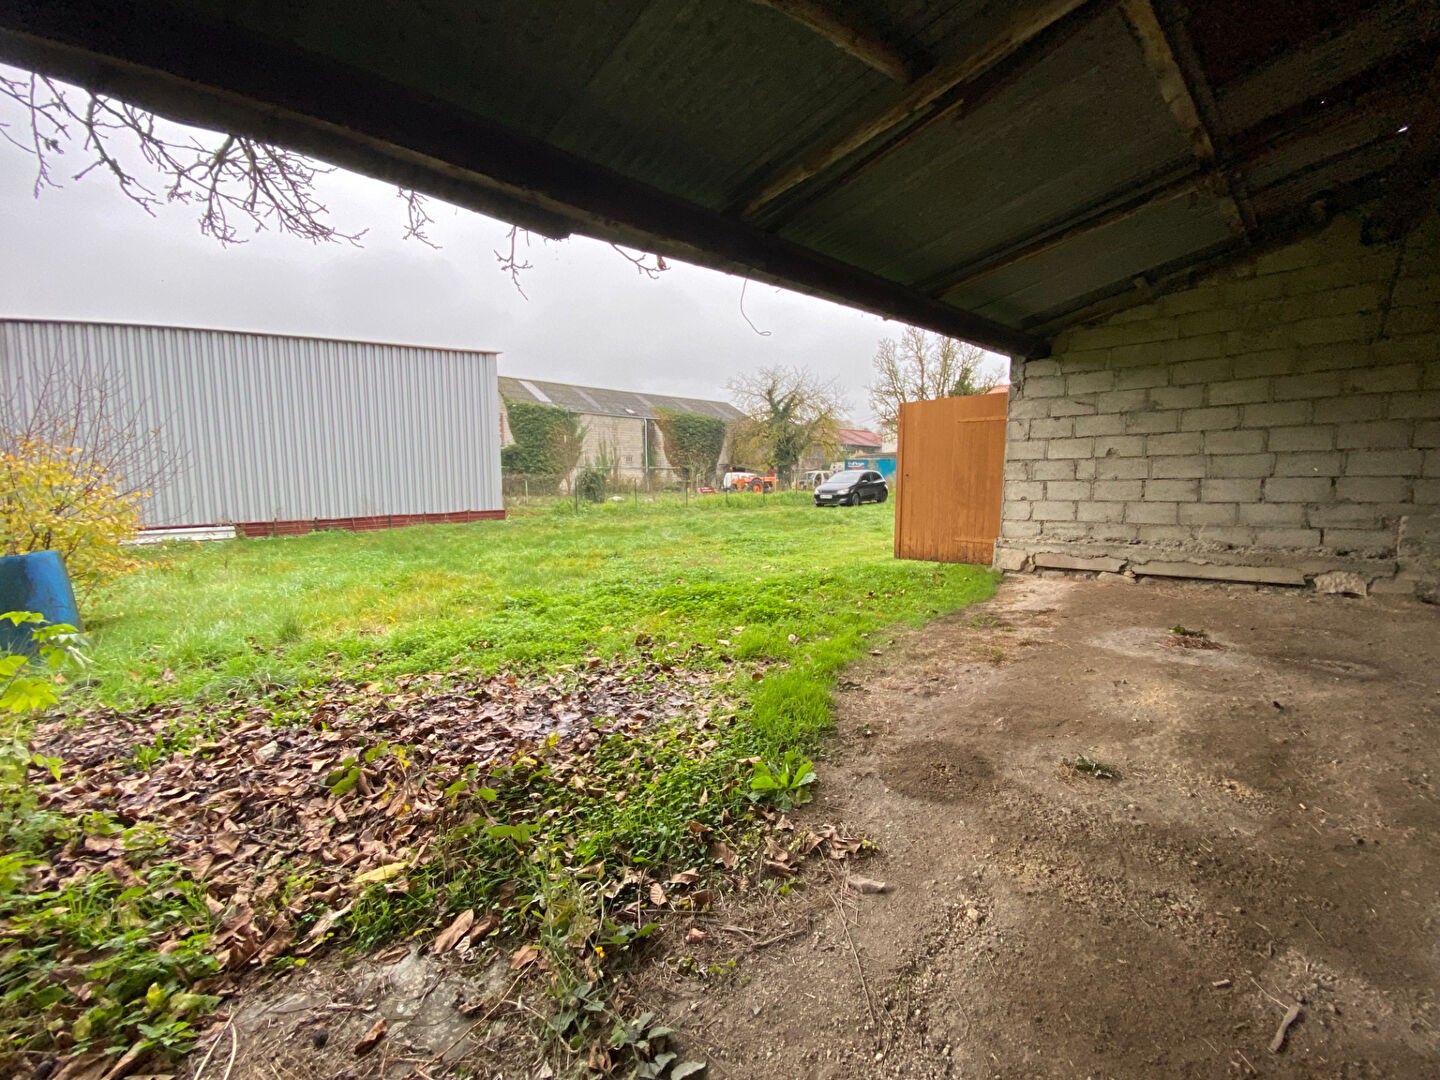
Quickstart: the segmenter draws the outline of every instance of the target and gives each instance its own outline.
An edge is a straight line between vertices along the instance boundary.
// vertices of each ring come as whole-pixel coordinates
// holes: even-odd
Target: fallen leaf
[[[734,868],[738,858],[735,852],[723,841],[717,840],[711,844],[709,853],[712,860],[718,863],[727,870]]]
[[[388,1023],[386,1019],[380,1018],[369,1030],[354,1047],[355,1056],[364,1056],[370,1053],[386,1035]]]
[[[701,943],[707,940],[709,935],[704,931],[698,928],[691,928],[687,933],[685,937],[686,943],[692,945]]]
[[[667,902],[666,892],[658,882],[652,883],[649,889],[649,896],[651,904],[658,907],[664,906]]]
[[[517,949],[512,955],[509,966],[511,970],[518,970],[525,967],[539,959],[540,952],[534,945],[526,944]]]
[[[452,921],[452,922],[435,940],[432,947],[432,952],[436,955],[442,954],[453,948],[465,935],[471,928],[475,919],[475,913],[473,909],[468,909]]]
[[[400,862],[383,865],[355,876],[354,882],[361,885],[378,883],[386,881],[397,876],[406,870],[408,864]]]

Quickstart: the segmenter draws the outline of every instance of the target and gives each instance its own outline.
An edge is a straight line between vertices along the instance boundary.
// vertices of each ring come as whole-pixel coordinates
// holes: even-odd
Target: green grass
[[[986,597],[994,586],[992,574],[978,568],[895,561],[891,556],[893,514],[889,505],[820,511],[803,496],[700,499],[685,506],[605,505],[469,525],[422,527],[366,534],[333,533],[166,549],[147,556],[143,567],[93,598],[88,625],[94,660],[87,683],[98,698],[117,705],[169,699],[211,699],[346,675],[380,678],[411,672],[548,668],[587,656],[622,657],[633,653],[641,634],[681,652],[693,644],[745,659],[780,660],[795,667],[766,679],[755,695],[755,723],[775,729],[777,744],[788,744],[799,729],[823,728],[828,711],[827,680],[861,649],[861,635],[898,622],[915,623]]]
[[[541,676],[587,656],[622,662],[645,651],[730,674],[725,701],[702,729],[688,716],[607,738],[594,749],[584,791],[558,780],[543,746],[476,780],[488,793],[467,824],[437,839],[430,862],[412,869],[403,890],[374,886],[361,893],[335,937],[363,947],[433,927],[468,907],[497,913],[507,935],[543,946],[559,997],[602,977],[637,933],[638,923],[611,920],[627,867],[660,875],[683,867],[705,867],[711,837],[753,847],[757,822],[749,796],[755,757],[783,769],[823,750],[837,672],[900,625],[915,625],[992,595],[997,576],[983,568],[896,561],[891,557],[893,510],[887,505],[819,511],[801,495],[698,500],[688,505],[565,506],[501,522],[174,547],[144,554],[142,567],[91,598],[87,606],[92,662],[71,700],[95,699],[124,708],[162,700],[196,703],[149,745],[114,748],[137,769],[215,737],[226,716],[259,706],[278,724],[300,719],[306,697],[293,691],[324,682],[385,683],[401,674],[505,670]],[[47,819],[22,783],[0,793],[0,818],[13,867],[0,860],[0,936],[16,943],[0,960],[0,1051],[46,1052],[58,1046],[36,1018],[80,1013],[81,1001],[57,981],[66,964],[81,964],[94,1001],[84,1013],[90,1046],[125,1046],[143,1037],[160,1050],[183,1050],[210,999],[201,997],[212,918],[203,901],[206,887],[170,864],[133,862],[148,885],[124,889],[103,870],[44,894],[26,886],[20,860],[47,858],[105,823]],[[97,905],[122,913],[123,932],[103,921],[88,929]],[[177,936],[187,943],[185,966],[168,960]],[[299,852],[283,869],[299,882],[306,876]],[[580,881],[574,869],[598,864],[602,874]],[[306,909],[299,930],[320,914]]]

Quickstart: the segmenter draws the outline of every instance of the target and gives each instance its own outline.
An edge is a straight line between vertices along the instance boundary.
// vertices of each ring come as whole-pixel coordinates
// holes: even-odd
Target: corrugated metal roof
[[[883,446],[883,439],[877,434],[864,429],[842,428],[837,431],[837,438],[840,443],[847,446],[868,446],[879,447]]]
[[[712,416],[729,421],[743,418],[744,414],[734,406],[726,402],[585,386],[511,377],[500,377],[499,388],[502,399],[557,405],[581,414],[647,418],[654,419],[660,410],[695,413]]]
[[[1386,195],[1424,171],[1400,166],[1423,150],[1406,121],[1440,93],[1431,76],[1440,29],[1438,0],[1242,0],[1184,5],[1171,0],[844,0],[831,14],[871,28],[909,61],[915,77],[897,82],[773,3],[701,0],[488,0],[330,0],[285,4],[192,0],[143,25],[107,0],[67,0],[66,5],[11,5],[0,10],[0,56],[172,108],[193,120],[288,141],[351,166],[562,235],[572,230],[779,282],[973,339],[1009,351],[1044,351],[1038,333],[1086,318],[1104,298],[1141,295],[1169,273],[1291,237],[1323,211]]]

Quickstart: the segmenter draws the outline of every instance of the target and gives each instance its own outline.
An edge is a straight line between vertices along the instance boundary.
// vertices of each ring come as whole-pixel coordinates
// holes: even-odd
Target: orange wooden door
[[[1001,524],[1006,423],[1008,394],[987,394],[910,403],[901,406],[898,428],[895,547],[896,558],[990,565]]]

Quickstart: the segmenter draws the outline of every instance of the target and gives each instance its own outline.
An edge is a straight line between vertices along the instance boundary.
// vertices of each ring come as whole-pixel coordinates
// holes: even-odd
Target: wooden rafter
[[[1044,30],[1087,3],[1099,3],[1103,0],[1054,0],[1019,17],[992,40],[959,62],[939,66],[910,84],[900,98],[839,137],[811,148],[794,164],[758,184],[754,193],[738,201],[737,208],[742,215],[753,214],[786,192],[822,172],[853,153],[925,114],[963,84],[998,66]]]
[[[807,28],[844,52],[899,83],[909,83],[917,73],[911,62],[900,49],[836,11],[832,5],[816,0],[752,0],[780,13]]]
[[[1161,95],[1190,144],[1193,156],[1202,168],[1212,167],[1222,150],[1217,144],[1220,138],[1215,105],[1203,72],[1177,17],[1162,22],[1150,0],[1121,0],[1121,8],[1142,48],[1146,61],[1156,78]],[[1242,180],[1236,174],[1226,174],[1221,207],[1236,234],[1247,235],[1257,227],[1253,213],[1249,211]]]

